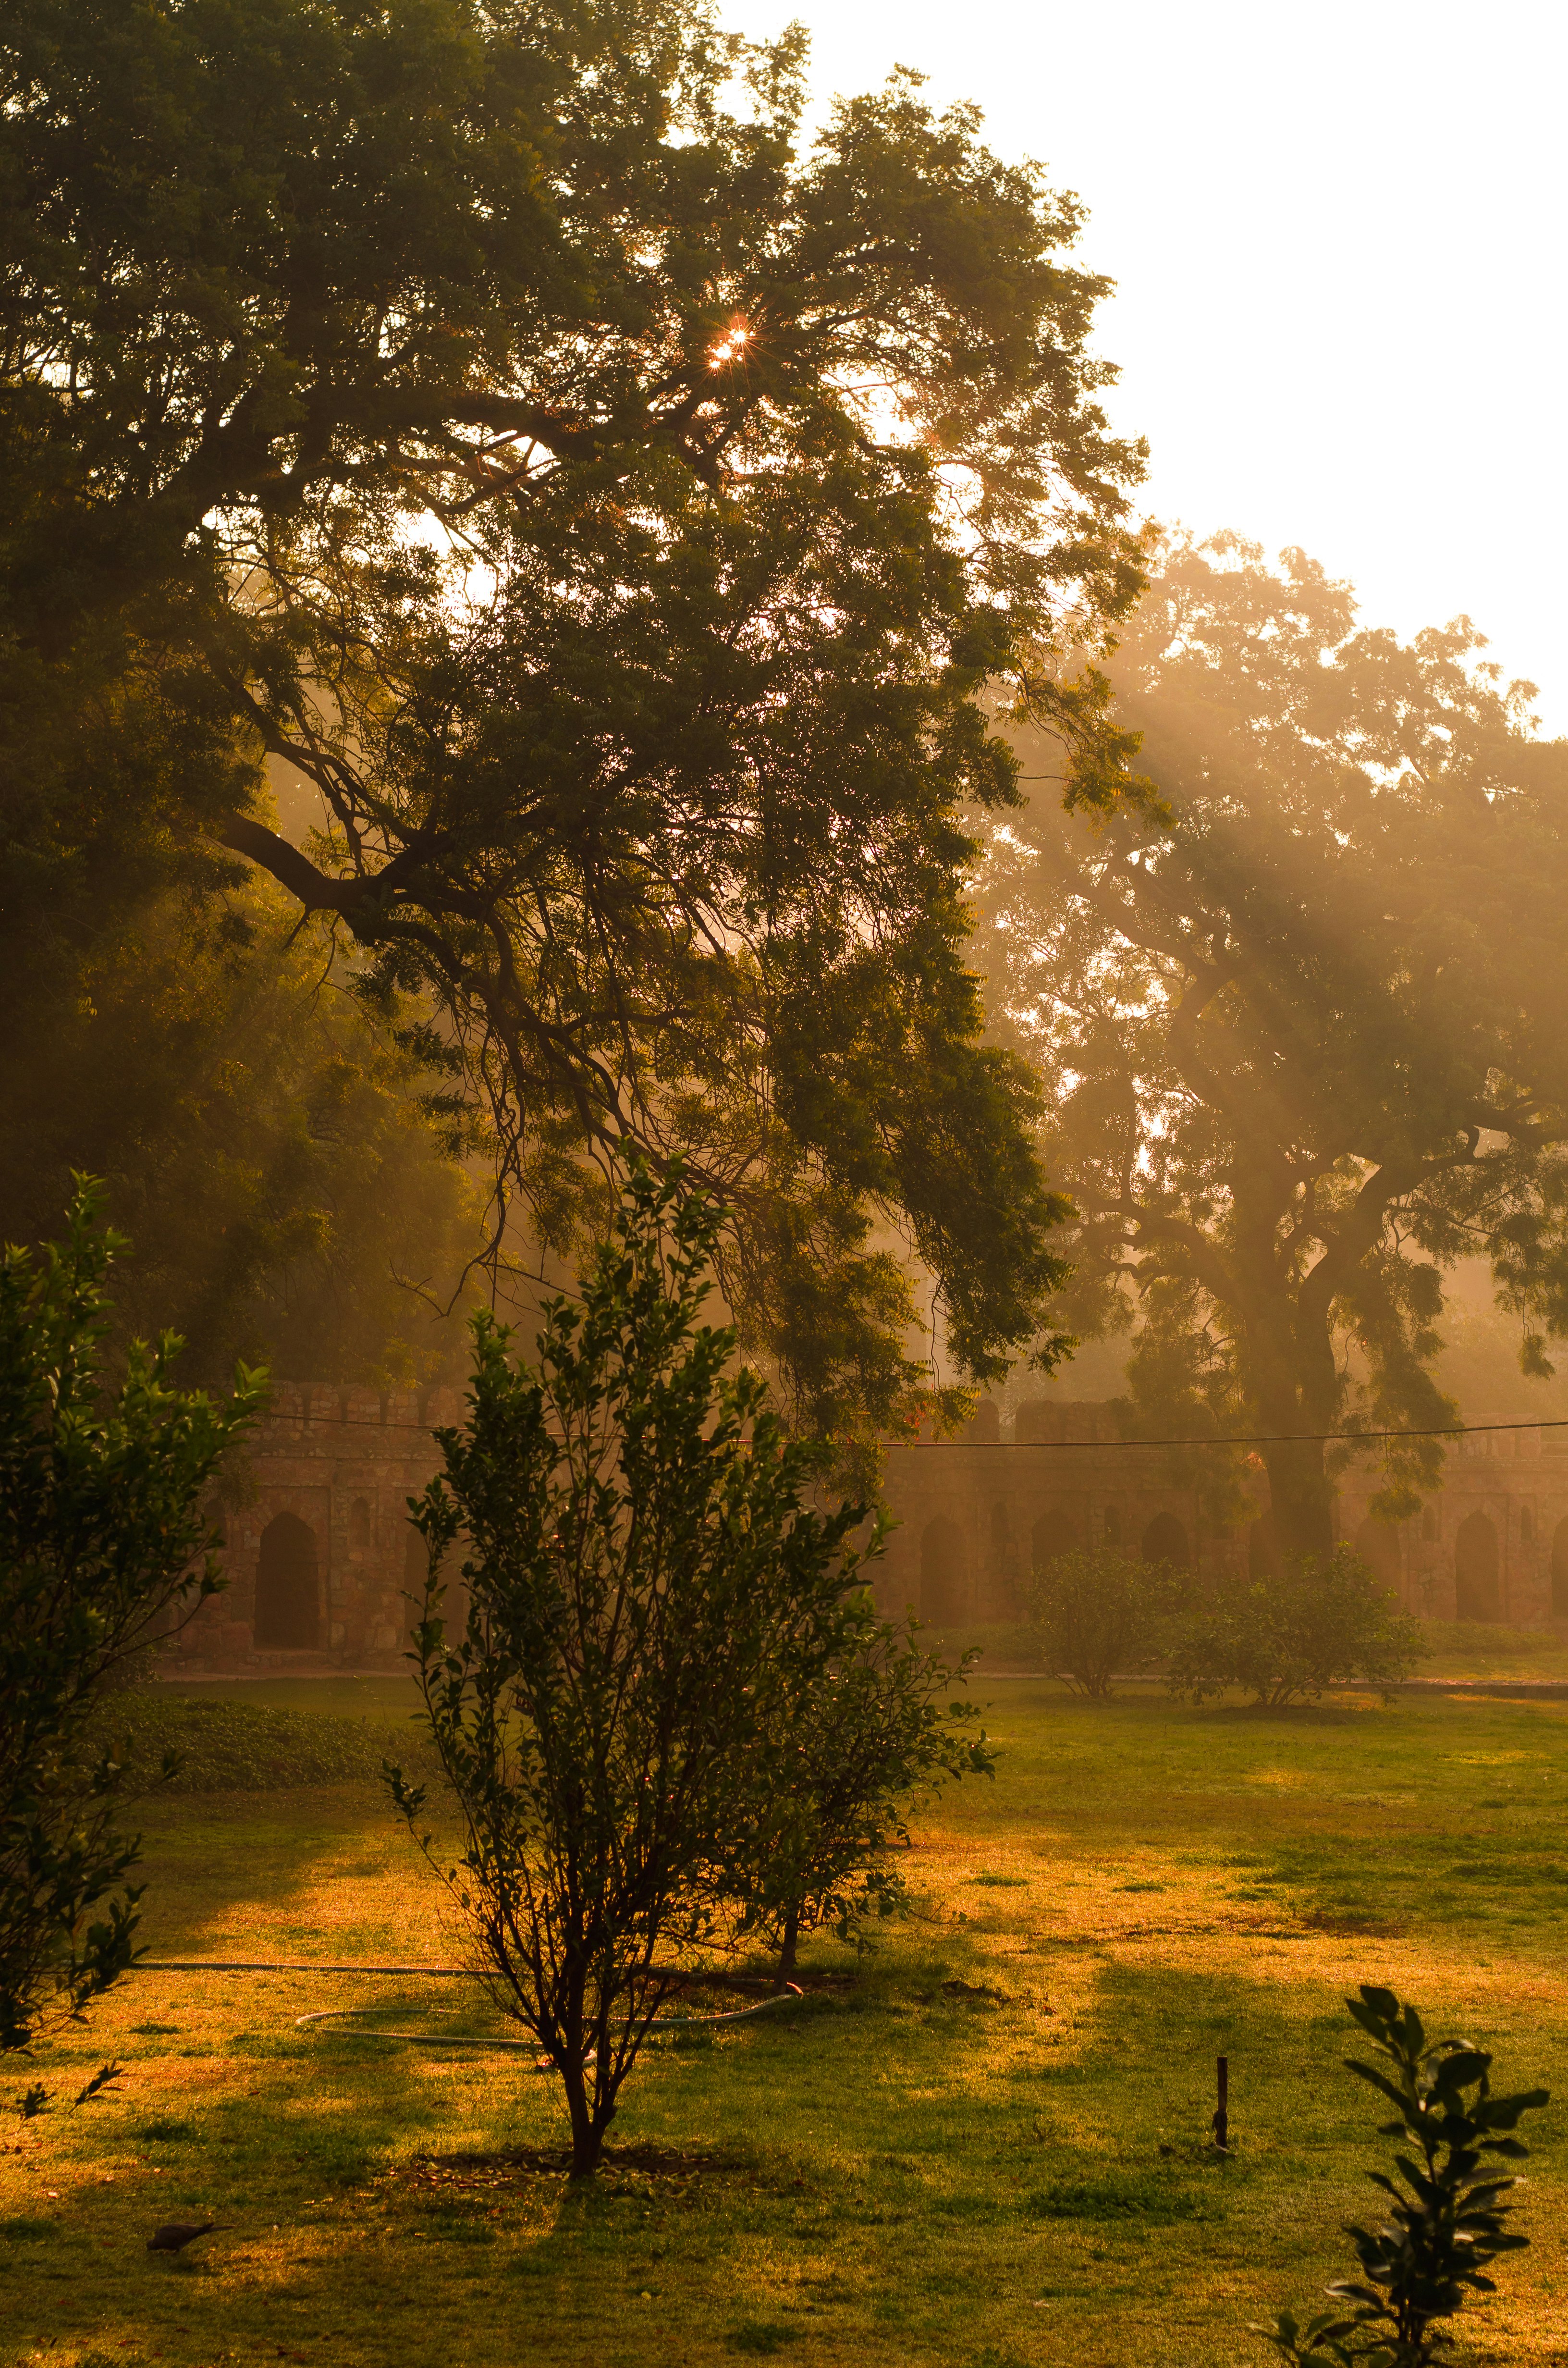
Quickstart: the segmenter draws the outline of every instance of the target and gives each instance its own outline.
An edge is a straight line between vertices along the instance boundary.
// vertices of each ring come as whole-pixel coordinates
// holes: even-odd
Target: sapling
[[[1425,2368],[1454,2342],[1445,2327],[1471,2296],[1495,2291],[1487,2266],[1504,2252],[1523,2248],[1529,2239],[1506,2226],[1512,2205],[1504,2200],[1519,2182],[1514,2174],[1497,2171],[1483,2157],[1524,2158],[1529,2148],[1513,2134],[1523,2113],[1547,2104],[1548,2091],[1539,2089],[1497,2098],[1490,2090],[1491,2054],[1454,2038],[1429,2044],[1417,2010],[1385,1987],[1364,1985],[1346,2007],[1391,2070],[1346,2057],[1346,2067],[1393,2104],[1397,2118],[1380,2126],[1380,2135],[1408,2138],[1413,2152],[1395,2156],[1394,2177],[1377,2170],[1369,2174],[1389,2200],[1387,2217],[1379,2226],[1347,2226],[1362,2274],[1328,2286],[1335,2306],[1303,2324],[1286,2310],[1272,2327],[1253,2327],[1289,2362],[1337,2362],[1337,2368]]]
[[[533,1367],[513,1361],[505,1330],[480,1316],[467,1428],[437,1432],[447,1467],[414,1508],[431,1569],[413,1653],[430,1732],[457,1805],[463,1835],[452,1865],[428,1835],[421,1842],[445,1876],[494,2002],[531,2032],[561,2079],[570,2117],[574,2176],[594,2171],[623,2085],[687,1953],[725,1938],[730,1921],[716,1875],[741,1838],[767,1836],[783,1710],[844,1661],[858,1630],[859,1505],[818,1511],[806,1501],[823,1458],[785,1434],[757,1376],[735,1365],[735,1334],[699,1323],[717,1220],[701,1197],[636,1169],[626,1187],[616,1236],[597,1256],[577,1300],[548,1304]],[[466,1618],[449,1637],[442,1563],[461,1543]],[[417,1825],[424,1794],[390,1769],[394,1798]]]

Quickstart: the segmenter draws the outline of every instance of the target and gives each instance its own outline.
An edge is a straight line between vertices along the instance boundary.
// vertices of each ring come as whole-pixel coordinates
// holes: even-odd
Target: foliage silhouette
[[[119,1387],[106,1387],[102,1351],[110,1315],[103,1285],[124,1242],[99,1224],[97,1191],[79,1185],[65,1240],[38,1257],[13,1247],[0,1259],[0,1697],[7,1706],[0,1728],[0,2048],[23,2048],[56,2015],[80,2019],[87,2000],[108,1987],[134,1959],[139,1886],[120,1886],[139,1858],[139,1841],[115,1829],[122,1769],[113,1751],[92,1744],[93,1713],[116,1669],[222,1585],[203,1503],[222,1457],[264,1402],[264,1376],[241,1370],[227,1406],[171,1386],[178,1339],[132,1347]]]
[[[1425,2368],[1454,2342],[1443,2326],[1473,2296],[1495,2291],[1488,2268],[1501,2254],[1528,2246],[1528,2238],[1506,2227],[1516,2176],[1498,2173],[1483,2157],[1524,2158],[1529,2149],[1513,2135],[1524,2112],[1545,2106],[1550,2093],[1539,2089],[1498,2098],[1490,2093],[1491,2055],[1465,2041],[1447,2040],[1429,2046],[1419,2013],[1388,1988],[1365,1985],[1346,2007],[1392,2073],[1348,2057],[1346,2066],[1393,2105],[1398,2118],[1381,2126],[1380,2135],[1409,2140],[1414,2152],[1396,2157],[1396,2176],[1369,2174],[1390,2201],[1387,2221],[1375,2228],[1349,2227],[1362,2274],[1329,2287],[1337,2306],[1303,2325],[1287,2310],[1271,2328],[1255,2327],[1286,2360],[1362,2363],[1362,2368]]]
[[[614,1235],[588,1271],[581,1299],[547,1304],[533,1369],[511,1363],[506,1331],[480,1315],[468,1427],[437,1432],[447,1466],[413,1511],[432,1570],[413,1655],[431,1736],[463,1822],[460,1862],[441,1869],[494,1998],[533,2034],[562,2081],[571,2122],[574,2176],[593,2172],[621,2089],[672,1986],[671,1957],[727,1937],[717,1868],[733,1860],[736,1838],[766,1834],[782,1714],[851,1656],[867,1617],[857,1598],[861,1505],[818,1514],[804,1500],[823,1459],[786,1434],[754,1372],[734,1363],[735,1334],[698,1323],[717,1221],[701,1196],[633,1169]],[[461,1539],[466,1612],[447,1632],[442,1564]],[[393,1798],[416,1829],[426,1795],[390,1768]]]

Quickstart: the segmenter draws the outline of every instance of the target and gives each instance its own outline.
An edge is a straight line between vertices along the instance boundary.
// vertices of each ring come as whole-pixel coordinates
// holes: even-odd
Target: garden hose
[[[483,1978],[474,1969],[461,1966],[324,1964],[306,1961],[140,1961],[131,1969],[138,1972],[271,1973],[295,1972],[401,1977]],[[369,2031],[343,2034],[430,2047],[459,2047],[538,2055],[539,2041],[398,2032]],[[653,2037],[669,2031],[728,2024],[795,2002],[803,1994],[793,1985],[748,2007],[710,2014],[662,2018],[648,2026],[647,2036]],[[312,2011],[293,2019],[298,2030],[381,2011],[372,2007]],[[634,2018],[618,2019],[612,2028],[627,2028]]]

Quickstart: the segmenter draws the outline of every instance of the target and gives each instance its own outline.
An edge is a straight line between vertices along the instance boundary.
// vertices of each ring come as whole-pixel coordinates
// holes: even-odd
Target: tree
[[[972,1655],[956,1668],[916,1646],[912,1623],[882,1621],[864,1603],[840,1656],[824,1671],[809,1666],[798,1691],[775,1695],[780,1721],[766,1743],[769,1776],[757,1803],[761,1821],[752,1829],[737,1828],[720,1865],[720,1890],[742,1903],[742,1930],[766,1930],[778,1943],[779,1985],[794,1975],[801,1940],[827,1924],[846,1942],[862,1933],[867,1918],[898,1913],[906,1894],[893,1854],[908,1843],[906,1815],[911,1797],[968,1773],[992,1775],[996,1757],[974,1704],[952,1699],[953,1687],[966,1676]]]
[[[1259,1704],[1278,1708],[1299,1700],[1316,1698],[1333,1682],[1355,1679],[1378,1687],[1400,1681],[1428,1650],[1420,1622],[1400,1612],[1382,1584],[1353,1551],[1341,1546],[1322,1565],[1312,1558],[1286,1558],[1278,1569],[1260,1578],[1221,1577],[1210,1599],[1193,1604],[1170,1638],[1170,1686],[1198,1702],[1234,1686],[1249,1691]]]
[[[1255,547],[1224,536],[1210,544],[1173,543],[1113,665],[1118,702],[1169,818],[1126,807],[1094,829],[1042,803],[996,835],[986,865],[984,965],[1010,1041],[1039,1064],[1050,1110],[1041,1147],[1081,1213],[1069,1243],[1080,1277],[1062,1318],[1088,1332],[1137,1315],[1128,1427],[1147,1436],[1256,1432],[1281,1551],[1328,1557],[1334,1471],[1322,1433],[1442,1425],[1457,1414],[1431,1380],[1445,1269],[1465,1254],[1489,1255],[1499,1296],[1521,1321],[1526,1368],[1546,1372],[1545,1336],[1568,1333],[1568,968],[1561,918],[1568,888],[1568,746],[1534,737],[1524,685],[1505,686],[1466,620],[1403,644],[1391,633],[1357,630],[1351,593],[1295,551],[1271,568]],[[1404,1517],[1441,1471],[1439,1443],[1391,1444],[1378,1512]]]
[[[75,909],[114,861],[125,802],[97,799],[84,742],[139,701],[153,720],[138,798],[194,865],[256,864],[364,954],[379,992],[432,996],[443,1048],[499,1144],[500,1188],[556,1243],[604,1213],[595,1167],[631,1144],[686,1160],[728,1212],[722,1280],[739,1319],[817,1429],[888,1417],[930,1378],[915,1355],[912,1258],[938,1280],[951,1363],[983,1380],[1040,1329],[1060,1270],[1043,1238],[1062,1212],[1028,1148],[1035,1090],[1017,1060],[985,1043],[965,951],[963,803],[1007,804],[1017,768],[981,702],[993,689],[1069,734],[1079,800],[1114,799],[1116,743],[1093,675],[1063,689],[1042,657],[1070,628],[1094,641],[1140,581],[1124,509],[1142,453],[1108,434],[1087,336],[1104,282],[1070,266],[1079,208],[982,147],[972,109],[933,115],[908,77],[839,108],[813,153],[801,156],[801,36],[756,46],[720,32],[705,0],[11,0],[0,120],[0,620],[9,768],[26,790],[28,864]],[[263,750],[312,785],[323,828],[290,839],[257,813],[244,772]]]
[[[1525,2248],[1530,2240],[1505,2226],[1513,2207],[1503,2200],[1520,2182],[1483,2161],[1487,2155],[1517,2161],[1530,2151],[1514,2134],[1523,2114],[1551,2101],[1544,2089],[1495,2098],[1491,2092],[1492,2055],[1461,2039],[1429,2044],[1420,2014],[1389,1989],[1364,1984],[1347,2009],[1392,2072],[1348,2057],[1345,2066],[1393,2106],[1396,2117],[1380,2134],[1407,2140],[1412,2152],[1396,2159],[1396,2176],[1369,2174],[1390,2201],[1386,2224],[1375,2229],[1349,2226],[1362,2276],[1329,2286],[1336,2306],[1302,2327],[1290,2311],[1280,2314],[1274,2327],[1254,2327],[1289,2362],[1335,2362],[1341,2368],[1426,2368],[1454,2343],[1444,2327],[1472,2296],[1495,2291],[1487,2270],[1502,2253]]]
[[[210,1386],[240,1358],[290,1381],[421,1386],[460,1370],[467,1304],[462,1276],[484,1250],[481,1196],[453,1152],[443,1085],[381,1036],[343,977],[324,977],[332,951],[274,895],[256,892],[206,905],[163,897],[90,944],[41,967],[25,990],[0,1051],[0,1223],[14,1240],[48,1238],[79,1169],[99,1176],[137,1250],[116,1273],[116,1323],[120,1337],[172,1323],[186,1343],[182,1372]]]
[[[119,1769],[111,1753],[90,1746],[87,1726],[112,1673],[165,1625],[222,1586],[201,1504],[225,1451],[263,1403],[263,1377],[242,1370],[226,1406],[171,1386],[177,1338],[131,1347],[123,1382],[107,1391],[101,1352],[109,1320],[103,1283],[124,1242],[97,1225],[97,1195],[85,1184],[75,1195],[66,1240],[38,1258],[12,1247],[0,1261],[0,1696],[7,1706],[0,1728],[0,2048],[24,2048],[53,2013],[76,2016],[134,1961],[139,1887],[119,1888],[139,1857],[138,1841],[115,1829]]]
[[[494,1998],[535,2035],[562,2081],[571,2121],[574,2176],[594,2170],[622,2087],[677,1975],[665,1956],[724,1936],[713,1875],[735,1835],[757,1831],[781,1706],[824,1680],[858,1635],[858,1504],[818,1514],[803,1501],[821,1455],[786,1436],[753,1372],[730,1373],[735,1334],[698,1324],[716,1224],[702,1199],[640,1168],[628,1180],[616,1234],[591,1268],[580,1300],[548,1304],[534,1369],[511,1363],[505,1330],[479,1315],[469,1426],[437,1432],[446,1464],[415,1510],[433,1573],[415,1639],[417,1674],[430,1730],[463,1825],[461,1858],[445,1875]],[[462,1628],[448,1638],[438,1572],[460,1536],[469,1609]],[[395,1800],[414,1822],[424,1794],[389,1770]]]
[[[1048,1673],[1064,1679],[1076,1691],[1094,1700],[1108,1697],[1115,1676],[1148,1669],[1169,1647],[1172,1618],[1184,1594],[1180,1576],[1168,1565],[1130,1560],[1102,1546],[1052,1557],[1035,1576],[1027,1596],[1033,1645]]]

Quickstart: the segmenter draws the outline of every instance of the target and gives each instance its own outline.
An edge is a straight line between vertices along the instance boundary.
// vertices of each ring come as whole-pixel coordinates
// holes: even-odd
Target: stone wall
[[[462,1419],[458,1393],[393,1393],[282,1386],[251,1441],[247,1501],[219,1516],[228,1582],[171,1644],[170,1675],[400,1666],[409,1622],[408,1591],[423,1587],[423,1550],[407,1520],[407,1504],[440,1465],[431,1427]],[[995,1407],[985,1405],[962,1440],[890,1449],[885,1490],[897,1526],[874,1582],[881,1605],[947,1626],[1015,1621],[1031,1568],[1068,1546],[1103,1541],[1131,1554],[1184,1563],[1206,1577],[1266,1565],[1270,1549],[1262,1497],[1254,1516],[1229,1531],[1206,1524],[1195,1492],[1168,1486],[1162,1453],[1121,1441],[1104,1406],[1044,1401],[1020,1409],[1012,1440],[1004,1440]],[[1490,1619],[1527,1627],[1568,1627],[1568,1434],[1524,1426],[1453,1442],[1442,1488],[1413,1520],[1389,1527],[1369,1515],[1381,1474],[1371,1460],[1342,1474],[1335,1510],[1338,1534],[1358,1545],[1411,1610],[1427,1617]]]
[[[462,1418],[458,1392],[392,1393],[281,1385],[249,1442],[247,1499],[235,1509],[213,1508],[222,1533],[227,1588],[205,1605],[171,1645],[170,1674],[296,1669],[310,1667],[394,1668],[400,1665],[409,1622],[408,1588],[423,1585],[423,1550],[408,1521],[407,1498],[423,1488],[440,1465],[431,1427]]]
[[[1069,1546],[1108,1543],[1130,1554],[1172,1559],[1206,1576],[1267,1566],[1272,1552],[1263,1481],[1253,1514],[1232,1531],[1206,1525],[1196,1493],[1166,1485],[1163,1453],[1120,1442],[1107,1407],[1045,1400],[1020,1409],[1013,1440],[1005,1442],[995,1407],[985,1405],[963,1439],[890,1450],[885,1488],[898,1528],[877,1582],[878,1600],[890,1611],[912,1606],[929,1622],[962,1625],[1005,1622],[1017,1617],[1020,1586],[1033,1565]],[[1537,1628],[1568,1628],[1568,1432],[1520,1426],[1451,1441],[1442,1487],[1413,1520],[1392,1526],[1373,1519],[1369,1506],[1382,1481],[1373,1457],[1342,1474],[1335,1505],[1336,1535],[1357,1545],[1412,1611],[1437,1620],[1474,1619]]]

